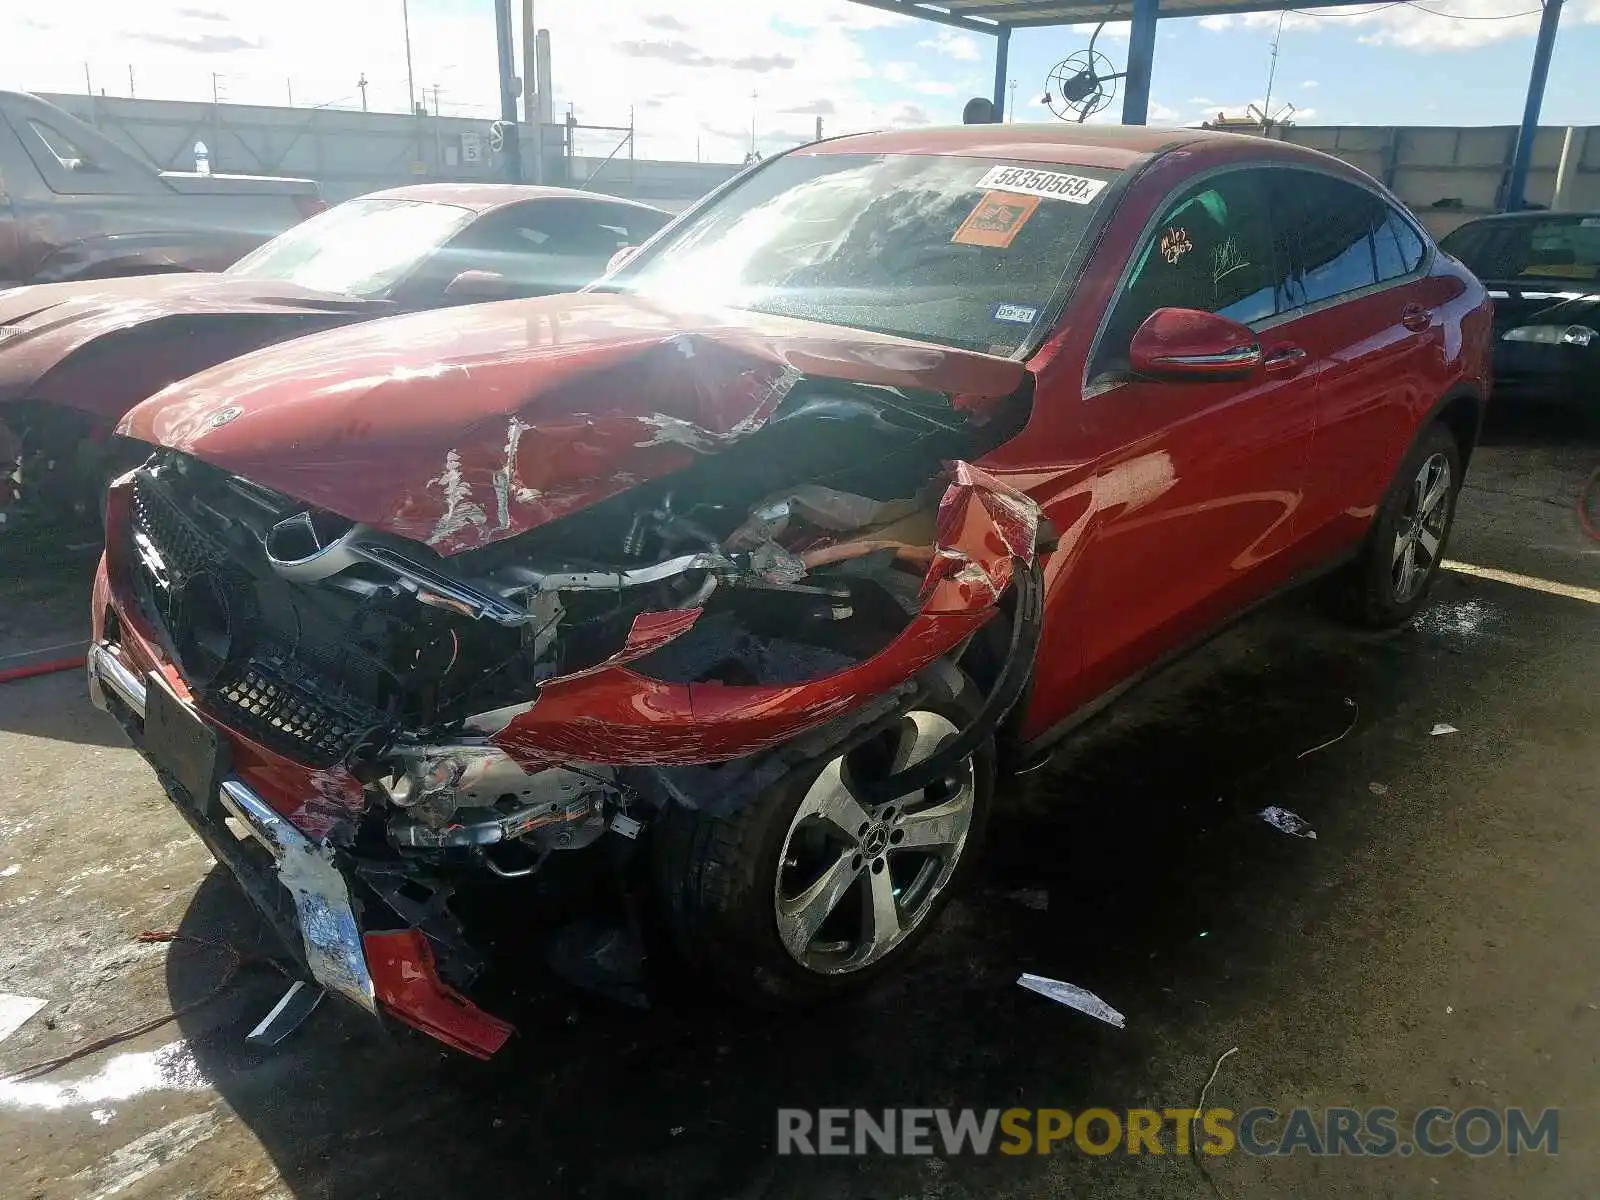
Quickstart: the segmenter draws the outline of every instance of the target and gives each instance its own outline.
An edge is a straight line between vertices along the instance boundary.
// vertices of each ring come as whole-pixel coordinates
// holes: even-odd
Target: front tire
[[[1346,574],[1343,606],[1347,615],[1357,623],[1376,629],[1396,628],[1412,618],[1421,608],[1442,566],[1463,476],[1459,445],[1447,426],[1436,422],[1424,432],[1403,462],[1377,514],[1362,553]]]
[[[652,876],[670,934],[684,959],[730,990],[763,1007],[795,1007],[864,988],[905,962],[930,930],[978,854],[994,787],[995,757],[988,741],[947,779],[922,792],[874,805],[857,800],[851,784],[919,762],[973,718],[982,700],[963,676],[960,694],[926,698],[877,738],[796,772],[731,816],[715,817],[674,806],[661,814],[653,829]]]

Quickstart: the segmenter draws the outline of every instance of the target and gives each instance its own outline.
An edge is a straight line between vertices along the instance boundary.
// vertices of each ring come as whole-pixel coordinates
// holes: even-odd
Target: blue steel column
[[[995,69],[993,88],[993,104],[996,122],[1004,121],[1007,79],[1009,41],[1011,30],[1009,26],[1001,26],[996,33]]]
[[[1143,125],[1147,123],[1152,68],[1157,26],[1158,0],[1134,0],[1132,11],[1122,120],[1124,125]]]
[[[1514,211],[1522,209],[1533,144],[1537,134],[1540,112],[1563,0],[1545,0],[1538,34],[1522,122],[1518,135],[1504,201],[1505,210]]]

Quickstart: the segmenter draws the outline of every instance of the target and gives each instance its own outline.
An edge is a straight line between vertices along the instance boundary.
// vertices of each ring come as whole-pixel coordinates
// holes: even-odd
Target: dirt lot
[[[1261,612],[1131,697],[1048,770],[1009,787],[982,879],[900,982],[854,1004],[777,1023],[731,1011],[720,999],[669,997],[644,1013],[555,989],[527,996],[521,1036],[490,1066],[443,1054],[422,1041],[387,1042],[330,1002],[277,1053],[252,1054],[241,1039],[282,990],[269,973],[246,965],[219,996],[158,1029],[28,1082],[0,1083],[0,1187],[6,1197],[292,1197],[320,1200],[503,1194],[650,1198],[1212,1196],[1192,1161],[1175,1155],[780,1159],[773,1155],[777,1107],[1177,1107],[1192,1105],[1220,1053],[1235,1046],[1207,1100],[1239,1111],[1258,1105],[1561,1107],[1559,1157],[1217,1158],[1210,1169],[1221,1196],[1592,1196],[1599,1161],[1600,915],[1593,886],[1600,822],[1600,593],[1600,549],[1579,534],[1571,503],[1597,449],[1519,435],[1478,453],[1451,552],[1462,563],[1576,586],[1564,595],[1466,572],[1446,575],[1416,627],[1385,638],[1353,637],[1295,597]],[[0,688],[0,992],[44,999],[47,1006],[0,1045],[0,1074],[200,1000],[228,980],[229,956],[207,945],[137,942],[150,929],[264,950],[259,923],[71,672]],[[88,562],[72,556],[0,570],[0,655],[80,637]],[[1015,987],[1023,969],[1087,986],[1128,1015],[1121,1032]],[[1275,803],[1314,825],[1316,840],[1286,837],[1254,815]],[[1016,902],[1019,888],[1048,892],[1047,912]]]

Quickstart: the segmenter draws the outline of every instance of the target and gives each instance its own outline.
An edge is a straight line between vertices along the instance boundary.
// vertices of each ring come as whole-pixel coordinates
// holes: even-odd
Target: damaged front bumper
[[[159,777],[170,799],[220,863],[226,866],[313,982],[375,1016],[382,1012],[477,1057],[487,1058],[506,1042],[512,1027],[477,1008],[441,980],[424,936],[417,930],[364,932],[348,878],[333,847],[307,837],[242,780],[230,775],[218,780],[214,800],[193,797],[145,747],[144,729],[149,688],[163,685],[139,675],[116,644],[102,640],[91,647],[87,663],[89,693],[95,705],[116,717]],[[229,825],[230,817],[244,836]]]
[[[130,519],[140,501],[130,476],[110,489],[107,560],[95,583],[90,689],[97,703],[119,718],[181,812],[292,948],[312,980],[374,1014],[392,1016],[464,1051],[487,1058],[512,1031],[454,990],[474,986],[476,950],[442,916],[453,870],[482,868],[505,878],[532,875],[552,850],[584,849],[609,828],[630,839],[667,803],[722,814],[753,801],[783,773],[805,769],[839,742],[910,704],[924,673],[952,670],[969,638],[999,613],[1009,593],[1012,640],[980,717],[941,751],[883,782],[914,791],[968,754],[1015,702],[1031,668],[1043,594],[1038,556],[1050,538],[1032,501],[975,467],[956,460],[935,508],[921,510],[927,525],[919,591],[856,659],[840,654],[802,677],[728,680],[701,667],[723,655],[701,595],[678,608],[638,611],[620,648],[598,662],[546,678],[510,706],[482,710],[453,727],[406,727],[364,758],[344,750],[318,758],[272,743],[272,729],[293,723],[320,739],[330,726],[321,712],[282,705],[283,685],[248,673],[218,685],[184,656],[186,608],[154,616],[132,580],[193,558],[191,578],[205,578],[220,559],[213,546],[190,548],[168,530],[166,559],[144,553],[153,525]],[[289,562],[290,539],[264,543],[269,579],[316,568],[318,580],[290,579],[294,586],[317,586],[350,568],[341,556],[358,549],[362,567],[394,572],[410,589],[398,599],[460,623],[448,636],[452,659],[481,629],[529,624],[481,605],[471,584],[347,536]],[[167,734],[174,722],[213,747],[204,771],[186,771]],[[839,556],[885,545],[879,524],[859,542],[829,538],[817,554]],[[429,898],[416,902],[404,892],[426,872]],[[623,593],[628,582],[618,573],[591,590]]]

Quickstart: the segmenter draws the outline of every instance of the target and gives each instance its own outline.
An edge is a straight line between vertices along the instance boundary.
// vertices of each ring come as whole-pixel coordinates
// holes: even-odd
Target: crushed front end
[[[667,805],[725,811],[749,802],[773,777],[913,700],[920,678],[1008,606],[1021,572],[1036,583],[1037,508],[1024,496],[963,461],[1005,434],[1005,424],[966,420],[934,391],[792,381],[760,424],[742,432],[735,451],[693,454],[688,464],[506,537],[445,554],[420,540],[345,518],[169,447],[110,491],[106,558],[95,590],[91,688],[153,764],[177,806],[297,951],[319,985],[482,1057],[500,1048],[511,1028],[467,999],[486,963],[453,898],[477,882],[534,878],[554,853],[594,851],[603,838],[634,845]],[[483,513],[519,490],[495,480],[488,496],[457,485],[434,529],[454,532],[449,511]],[[1015,622],[1037,632],[1037,604],[1020,606]],[[539,436],[510,417],[508,441]]]

